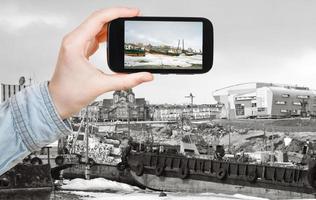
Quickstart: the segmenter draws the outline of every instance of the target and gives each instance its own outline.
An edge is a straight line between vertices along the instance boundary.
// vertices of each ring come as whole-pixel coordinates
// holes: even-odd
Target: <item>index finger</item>
[[[86,42],[89,41],[95,37],[102,29],[105,24],[117,18],[124,17],[133,17],[138,15],[139,14],[139,10],[135,8],[117,7],[118,8],[114,8],[104,9],[96,11],[89,16],[84,22],[71,33],[73,41],[74,42],[81,45],[85,46]]]

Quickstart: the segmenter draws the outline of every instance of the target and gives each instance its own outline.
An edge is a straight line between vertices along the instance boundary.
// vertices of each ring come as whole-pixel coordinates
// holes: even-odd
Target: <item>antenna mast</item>
[[[191,111],[191,115],[193,118],[193,102],[195,97],[191,92],[189,96],[185,96],[185,98],[190,98]]]

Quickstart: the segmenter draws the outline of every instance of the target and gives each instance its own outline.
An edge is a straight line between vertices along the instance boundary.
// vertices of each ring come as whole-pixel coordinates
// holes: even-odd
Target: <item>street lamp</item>
[[[89,117],[89,104],[86,108],[86,124],[85,131],[86,147],[86,166],[85,173],[85,177],[88,181],[90,178],[90,170],[89,161],[88,163],[89,157],[88,158],[89,154],[89,120],[90,122]]]
[[[131,104],[127,103],[127,112],[128,118],[127,116],[128,124],[128,137],[130,137],[130,117],[131,119],[130,113],[130,109],[133,107],[134,109],[134,106],[130,105]]]
[[[131,105],[127,104],[128,118],[128,137],[130,137],[130,106]]]

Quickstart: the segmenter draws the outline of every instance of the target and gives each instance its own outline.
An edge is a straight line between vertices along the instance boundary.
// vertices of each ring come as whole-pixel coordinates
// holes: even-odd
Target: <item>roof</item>
[[[213,96],[219,96],[235,94],[244,94],[252,92],[259,88],[267,87],[268,88],[274,88],[276,89],[273,89],[274,91],[278,89],[275,88],[286,89],[297,91],[305,91],[302,93],[306,93],[306,91],[312,91],[307,87],[301,87],[296,85],[282,84],[274,83],[254,82],[250,82],[248,83],[242,83],[233,85],[218,89],[214,91],[213,92]]]
[[[305,90],[289,88],[279,87],[266,87],[269,89],[274,93],[285,94],[299,95],[303,95],[316,96],[316,90]]]
[[[88,105],[91,106],[101,106],[102,105],[102,101],[95,101],[90,104]]]
[[[105,107],[109,108],[110,107],[113,105],[113,99],[103,99],[103,103],[102,106]]]
[[[190,104],[184,104],[180,105],[176,104],[159,104],[157,105],[150,105],[150,107],[157,109],[178,109],[191,108],[191,106]],[[216,104],[194,104],[192,107],[195,108],[204,108],[217,107],[220,105]]]
[[[136,104],[138,105],[142,105],[146,104],[145,98],[136,98]]]
[[[115,130],[116,126],[114,125],[106,125],[102,126],[99,126],[98,129],[99,132],[115,132]]]

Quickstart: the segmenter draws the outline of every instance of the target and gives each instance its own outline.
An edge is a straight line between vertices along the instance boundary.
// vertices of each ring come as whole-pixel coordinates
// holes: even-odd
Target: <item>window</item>
[[[301,112],[301,110],[297,110],[295,109],[294,108],[293,113],[298,114],[302,113]]]
[[[302,99],[308,99],[309,97],[309,95],[298,95],[297,98]]]
[[[119,97],[120,96],[116,95],[114,97],[114,103],[117,103],[119,99]]]
[[[252,107],[256,107],[256,103],[252,103]]]
[[[129,102],[133,103],[134,102],[134,98],[132,94],[131,94],[128,96]]]
[[[257,110],[259,111],[257,112],[263,112],[267,109],[263,107],[259,107]]]
[[[238,101],[254,100],[256,99],[256,96],[242,96],[240,97],[236,97],[235,100]]]
[[[77,140],[83,141],[84,139],[84,135],[79,134],[77,138]]]
[[[184,152],[187,153],[194,153],[194,150],[192,149],[184,149]]]
[[[244,104],[235,104],[236,111],[236,115],[239,116],[246,114],[245,113],[244,108]]]
[[[301,103],[299,102],[293,102],[293,105],[301,106]]]
[[[283,113],[288,113],[288,110],[284,109],[281,109],[280,112]]]
[[[282,94],[281,96],[284,98],[289,98],[291,96],[288,94]]]
[[[278,105],[285,105],[286,103],[286,101],[275,101],[275,104]]]

